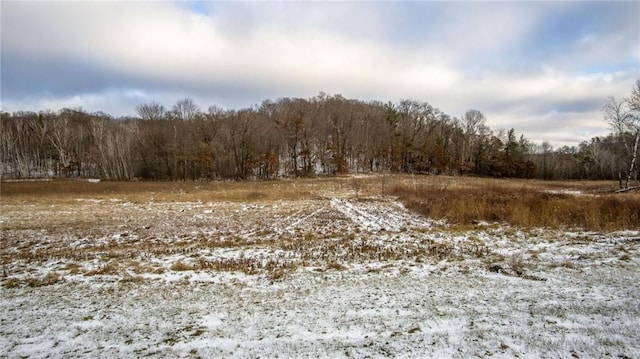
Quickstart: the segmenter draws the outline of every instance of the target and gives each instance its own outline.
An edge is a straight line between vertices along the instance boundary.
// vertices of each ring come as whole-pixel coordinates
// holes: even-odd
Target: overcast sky
[[[364,100],[398,101],[407,98],[426,102],[457,118],[470,108],[484,112],[491,129],[513,128],[535,142],[549,141],[553,146],[573,145],[609,131],[600,111],[607,96],[627,97],[640,74],[640,2],[224,2],[88,2],[18,2],[1,1],[1,109],[5,111],[30,110],[58,110],[65,107],[104,112],[117,116],[134,115],[136,105],[155,101],[169,108],[181,97],[192,97],[203,110],[212,105],[228,108],[240,108],[283,97],[312,97],[321,92]]]

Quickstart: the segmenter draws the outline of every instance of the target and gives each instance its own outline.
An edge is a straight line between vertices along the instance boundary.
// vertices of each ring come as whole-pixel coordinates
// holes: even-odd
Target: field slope
[[[0,357],[383,357],[634,357],[640,350],[640,232],[635,228],[610,228],[598,231],[556,225],[551,227],[521,226],[475,219],[456,223],[445,216],[429,218],[408,209],[400,199],[410,188],[483,186],[475,180],[398,176],[364,177],[249,183],[119,183],[51,182],[2,183],[1,220]],[[517,183],[516,187],[531,186],[536,191],[596,196],[594,187],[570,183],[559,189],[545,183]]]

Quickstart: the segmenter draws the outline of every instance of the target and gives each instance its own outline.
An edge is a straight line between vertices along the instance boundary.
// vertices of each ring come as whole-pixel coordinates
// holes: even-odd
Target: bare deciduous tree
[[[136,119],[114,118],[106,114],[69,110],[51,113],[16,112],[12,114],[2,113],[1,149],[2,175],[22,177],[53,175],[101,176],[112,179],[140,178],[181,180],[218,179],[270,179],[285,176],[310,176],[343,172],[380,172],[389,171],[419,173],[470,174],[486,176],[532,177],[538,166],[537,176],[547,178],[611,179],[619,172],[631,181],[639,166],[629,154],[637,153],[635,141],[637,132],[630,124],[637,124],[640,85],[636,85],[629,99],[610,102],[606,113],[617,133],[586,141],[578,147],[564,147],[554,150],[549,146],[535,153],[523,137],[492,131],[484,124],[484,117],[480,111],[470,110],[459,119],[452,117],[423,101],[405,100],[397,103],[369,102],[322,94],[310,99],[282,99],[264,102],[260,107],[230,111],[213,106],[204,114],[190,98],[180,99],[169,113],[158,103],[138,105]],[[70,172],[73,161],[78,169]]]
[[[141,104],[136,107],[136,111],[139,117],[144,120],[159,120],[164,118],[166,111],[163,105],[154,102],[147,104]]]
[[[186,97],[179,100],[175,104],[172,109],[172,114],[178,119],[185,121],[193,120],[200,114],[200,110],[199,106],[195,103],[193,99],[189,97]]]
[[[629,190],[632,177],[637,178],[637,172],[636,165],[640,140],[640,79],[635,84],[630,98],[620,100],[613,97],[609,98],[604,107],[604,115],[606,120],[618,135],[623,144],[626,151],[626,162],[628,167],[624,189]]]

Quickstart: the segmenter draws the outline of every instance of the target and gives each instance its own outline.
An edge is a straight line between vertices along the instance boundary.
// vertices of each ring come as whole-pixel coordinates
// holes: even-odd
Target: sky
[[[169,108],[180,98],[191,97],[205,112],[211,105],[231,109],[243,108],[284,97],[310,98],[322,92],[354,99],[398,102],[404,98],[426,102],[452,116],[460,117],[471,108],[485,113],[488,126],[495,130],[512,128],[537,144],[546,141],[554,146],[573,145],[610,131],[601,111],[607,97],[626,98],[640,74],[640,2],[575,2],[514,2],[340,1],[288,2],[98,1],[5,1],[0,2],[1,26],[1,110],[11,112],[81,108],[88,112],[102,111],[115,116],[134,116],[138,104],[157,102]]]

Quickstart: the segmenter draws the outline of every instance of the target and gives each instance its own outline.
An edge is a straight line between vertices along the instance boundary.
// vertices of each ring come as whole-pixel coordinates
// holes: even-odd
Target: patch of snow
[[[563,189],[561,190],[547,190],[543,191],[546,193],[553,194],[561,194],[579,196],[577,195],[582,195],[585,193],[579,190],[573,190]]]
[[[410,226],[425,227],[429,227],[431,224],[410,213],[401,204],[394,202],[390,202],[370,200],[359,201],[342,198],[332,198],[330,201],[331,206],[345,216],[351,221],[362,229],[372,231],[389,231],[398,232]]]

